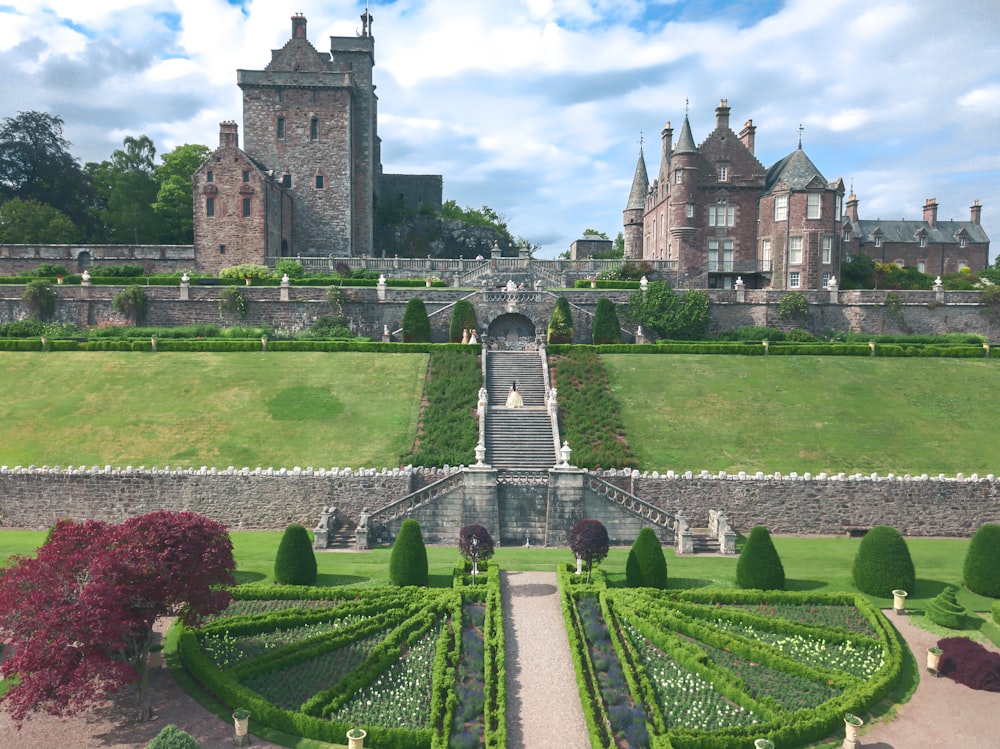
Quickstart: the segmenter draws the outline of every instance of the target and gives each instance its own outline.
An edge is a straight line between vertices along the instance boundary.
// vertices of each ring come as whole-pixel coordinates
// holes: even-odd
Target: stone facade
[[[40,245],[6,244],[0,246],[0,275],[13,276],[35,271],[41,263],[47,263],[65,266],[70,273],[81,273],[89,268],[92,274],[103,265],[141,265],[147,274],[169,273],[193,270],[196,266],[194,247],[187,245]]]

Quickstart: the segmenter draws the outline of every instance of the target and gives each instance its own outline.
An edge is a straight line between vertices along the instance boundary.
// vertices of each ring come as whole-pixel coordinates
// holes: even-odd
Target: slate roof
[[[852,234],[866,242],[871,242],[875,233],[878,229],[885,243],[917,243],[922,229],[931,244],[957,244],[959,240],[959,232],[963,231],[969,242],[976,243],[988,243],[989,239],[983,227],[970,221],[937,221],[935,226],[931,227],[930,223],[922,220],[877,220],[850,221]]]
[[[791,190],[802,190],[818,180],[825,189],[831,186],[800,147],[777,162],[768,169],[765,185],[765,192],[771,192],[777,184],[784,182]]]
[[[648,175],[643,153],[641,146],[640,151],[626,208],[626,210],[640,209],[644,209],[645,205],[645,198],[649,190],[649,184]]]
[[[688,116],[686,114],[677,143],[672,152],[672,155],[687,153],[699,153],[692,135]]]

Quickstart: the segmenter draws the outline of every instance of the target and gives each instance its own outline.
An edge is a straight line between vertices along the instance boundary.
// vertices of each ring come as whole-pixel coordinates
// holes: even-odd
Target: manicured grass
[[[427,362],[424,354],[381,355],[362,353],[78,353],[0,353],[0,383],[7,394],[0,406],[0,465],[195,467],[393,467],[413,447]]]
[[[1000,465],[1000,441],[996,440],[994,424],[1000,419],[1000,401],[987,395],[996,389],[1000,374],[993,360],[911,359],[794,356],[610,355],[602,357],[625,423],[627,438],[643,470],[728,471],[930,474],[991,473]]]

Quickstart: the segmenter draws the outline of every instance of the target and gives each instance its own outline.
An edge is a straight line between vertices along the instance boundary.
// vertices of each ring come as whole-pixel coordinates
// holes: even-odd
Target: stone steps
[[[488,352],[486,384],[490,404],[487,411],[485,443],[486,449],[486,462],[497,468],[520,470],[546,470],[555,466],[556,460],[550,417],[545,405],[546,394],[540,355],[536,352]],[[509,389],[516,380],[525,408],[507,409],[505,405]]]

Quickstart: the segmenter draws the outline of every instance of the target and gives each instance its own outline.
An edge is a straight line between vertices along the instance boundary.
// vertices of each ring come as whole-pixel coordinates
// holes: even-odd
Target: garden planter
[[[754,745],[755,749],[774,749],[774,743],[768,739],[761,738],[754,741]]]
[[[859,744],[860,729],[864,722],[860,717],[851,714],[847,714],[844,719],[845,723],[845,732],[846,734],[844,744],[845,749],[857,747]]]
[[[893,607],[896,614],[900,615],[904,613],[905,605],[905,599],[908,595],[905,590],[896,589],[892,591],[893,597]]]
[[[364,743],[364,739],[367,734],[365,730],[357,728],[348,730],[347,734],[348,742],[348,749],[363,749]]]
[[[936,676],[938,672],[941,654],[941,649],[937,647],[932,647],[927,650],[927,670]]]
[[[234,743],[238,746],[242,746],[249,743],[248,734],[248,728],[250,713],[245,709],[239,708],[234,711],[233,716],[235,733],[234,734]]]
[[[149,650],[148,657],[148,668],[158,668],[162,667],[163,661],[162,651],[163,647],[162,645],[152,645]]]
[[[592,289],[595,289],[596,287],[596,280],[591,280],[590,283]]]

